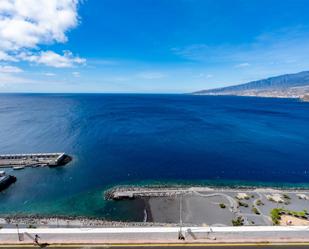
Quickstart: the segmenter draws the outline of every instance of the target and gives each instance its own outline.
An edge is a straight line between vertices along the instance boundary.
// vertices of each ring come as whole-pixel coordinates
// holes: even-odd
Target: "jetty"
[[[157,187],[150,188],[140,187],[142,188],[136,187],[120,187],[118,188],[114,188],[109,190],[105,192],[105,199],[110,200],[115,200],[130,199],[146,197],[168,197],[186,194],[195,193],[196,191],[203,190],[208,190],[208,188],[201,188],[195,187],[185,188],[159,188],[161,187],[155,188]]]
[[[71,162],[71,157],[62,152],[60,153],[46,153],[24,154],[4,154],[0,155],[0,168],[6,168],[21,169],[26,167],[30,167],[47,166],[54,167],[67,164],[70,160]]]

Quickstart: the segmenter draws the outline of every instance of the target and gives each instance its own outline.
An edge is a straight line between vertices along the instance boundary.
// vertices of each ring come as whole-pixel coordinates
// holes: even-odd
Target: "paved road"
[[[240,249],[238,248],[245,249],[309,249],[309,244],[301,244],[271,245],[241,245],[240,244],[236,245],[225,245],[221,244],[213,245],[210,244],[206,245],[199,245],[195,244],[191,245],[190,244],[184,245],[158,244],[153,246],[149,245],[140,245],[128,244],[126,245],[104,245],[100,246],[84,245],[78,246],[74,245],[70,246],[71,245],[57,246],[42,246],[41,248],[57,249],[58,248],[81,249],[104,249],[108,248],[127,249],[127,248],[134,249],[158,249],[160,248],[179,249],[183,248],[188,249],[200,249],[204,248],[211,249]],[[31,245],[25,246],[26,245],[20,246],[11,246],[9,247],[4,245],[0,245],[0,248],[14,249],[27,248],[39,248],[41,247]]]

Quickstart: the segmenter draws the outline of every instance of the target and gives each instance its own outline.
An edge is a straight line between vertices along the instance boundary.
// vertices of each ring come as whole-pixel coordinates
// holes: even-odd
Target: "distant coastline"
[[[298,98],[305,101],[309,101],[309,71],[305,71],[298,73],[281,75],[260,80],[250,82],[242,84],[225,87],[218,88],[205,90],[201,90],[193,93],[199,95],[222,95],[245,96],[260,97],[283,98]]]

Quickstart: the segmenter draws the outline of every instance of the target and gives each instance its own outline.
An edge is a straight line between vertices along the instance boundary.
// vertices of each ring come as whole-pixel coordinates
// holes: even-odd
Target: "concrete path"
[[[0,244],[33,243],[33,239],[36,234],[40,236],[40,242],[52,244],[59,243],[149,243],[179,243],[178,239],[180,227],[126,227],[124,228],[47,228],[25,229],[19,229],[20,236],[18,237],[17,229],[0,229]],[[205,242],[209,243],[236,242],[288,242],[309,242],[309,226],[282,227],[254,226],[249,227],[181,227],[181,233],[185,238],[185,242]],[[18,238],[22,239],[20,242]]]

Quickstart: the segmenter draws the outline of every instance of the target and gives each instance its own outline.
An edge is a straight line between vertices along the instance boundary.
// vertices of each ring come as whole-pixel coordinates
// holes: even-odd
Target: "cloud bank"
[[[65,51],[62,55],[51,51],[40,51],[39,46],[44,44],[63,43],[67,41],[66,32],[78,25],[78,15],[77,10],[78,4],[78,0],[0,0],[0,61],[11,61],[15,62],[20,60],[33,62],[54,67],[72,67],[72,66],[85,63],[85,60],[75,56],[69,51]]]

